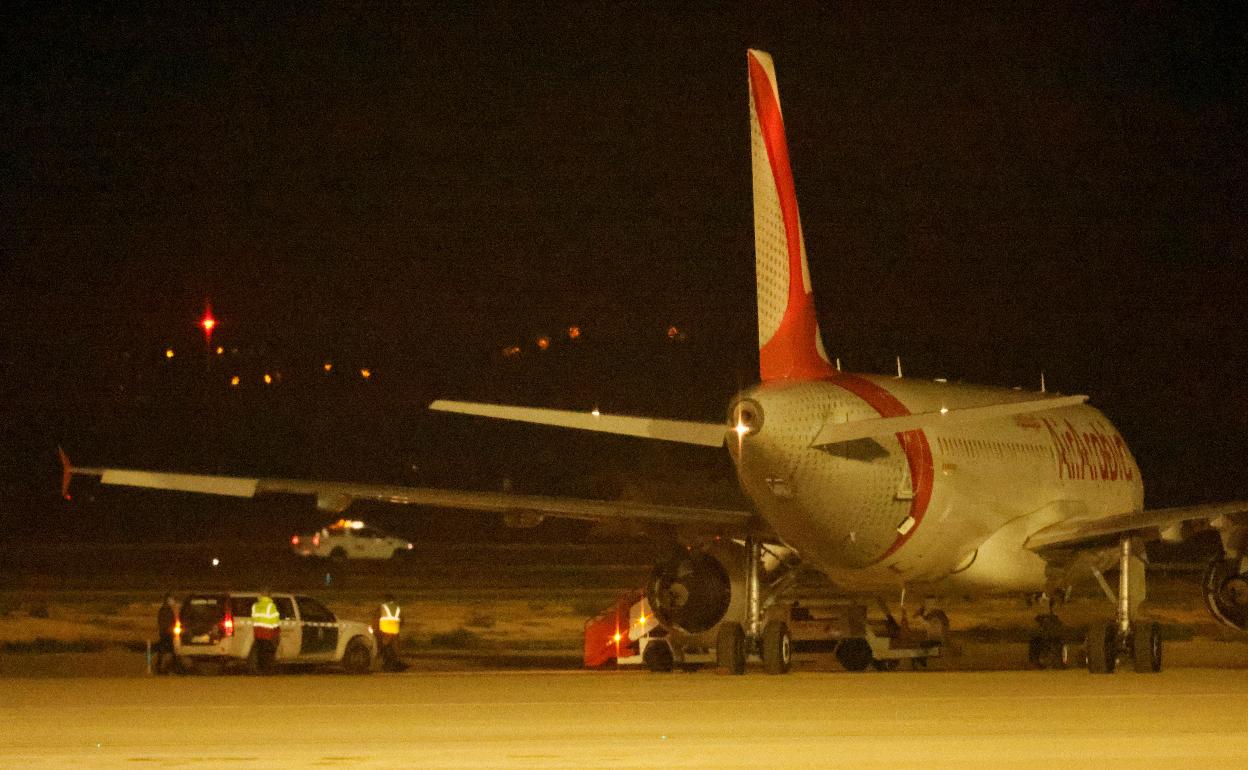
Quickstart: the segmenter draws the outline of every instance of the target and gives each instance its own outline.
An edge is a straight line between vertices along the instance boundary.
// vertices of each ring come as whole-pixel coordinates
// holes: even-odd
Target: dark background
[[[427,414],[425,404],[436,396],[718,420],[732,391],[757,379],[745,47],[774,54],[826,348],[852,371],[889,372],[898,354],[908,375],[1036,388],[1043,370],[1051,390],[1087,393],[1132,442],[1152,506],[1248,497],[1248,391],[1244,343],[1248,173],[1245,17],[1236,4],[1137,4],[721,3],[714,12],[642,3],[342,4],[115,4],[93,10],[18,1],[4,10],[0,258],[0,526],[9,537],[184,537],[321,523],[307,500],[258,504],[90,489],[69,505],[58,501],[58,443],[79,463],[496,489],[506,476],[521,490],[741,506],[726,456],[705,450]],[[423,537],[505,536],[493,520],[386,507],[374,514]],[[197,324],[208,301],[219,323],[209,349]],[[539,536],[578,536],[567,524]]]

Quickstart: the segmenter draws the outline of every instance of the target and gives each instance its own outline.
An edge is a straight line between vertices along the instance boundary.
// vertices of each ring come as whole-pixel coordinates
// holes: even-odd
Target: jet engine
[[[673,557],[656,565],[646,589],[646,596],[659,622],[668,627],[690,634],[699,634],[712,628],[724,618],[732,604],[734,595],[733,582],[743,585],[743,579],[733,580],[725,563],[710,551],[691,550],[679,553]],[[742,563],[744,554],[739,554],[735,562]]]
[[[746,584],[748,553],[743,541],[717,538],[699,546],[680,550],[673,556],[657,564],[646,587],[646,596],[658,622],[667,628],[687,637],[699,637],[702,643],[712,643],[717,625],[724,619],[745,622],[747,597]],[[792,571],[796,555],[787,547],[775,543],[763,547],[760,566],[760,597],[765,607],[769,593],[779,585],[778,580]]]
[[[1231,628],[1241,631],[1248,631],[1248,574],[1236,571],[1239,559],[1230,561],[1220,556],[1211,561],[1204,573],[1202,581],[1202,589],[1205,600],[1210,612],[1217,621]]]

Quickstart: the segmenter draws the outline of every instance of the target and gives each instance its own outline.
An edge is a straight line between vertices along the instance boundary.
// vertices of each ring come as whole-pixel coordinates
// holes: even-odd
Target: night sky
[[[1236,5],[1157,2],[1092,4],[721,3],[713,13],[657,4],[501,3],[477,6],[118,4],[88,12],[12,2],[4,13],[0,284],[1,518],[65,522],[76,515],[55,500],[57,443],[82,463],[489,488],[514,475],[521,489],[610,496],[664,477],[645,493],[681,502],[735,502],[723,455],[423,413],[429,399],[441,396],[718,420],[732,391],[757,379],[745,48],[756,46],[774,54],[825,345],[853,371],[890,372],[899,354],[908,375],[1037,388],[1042,369],[1052,390],[1085,393],[1122,429],[1143,467],[1150,506],[1248,497],[1248,405],[1245,279],[1248,275],[1248,26]],[[219,323],[209,352],[196,323],[208,300]],[[257,384],[262,372],[281,372],[274,387]]]

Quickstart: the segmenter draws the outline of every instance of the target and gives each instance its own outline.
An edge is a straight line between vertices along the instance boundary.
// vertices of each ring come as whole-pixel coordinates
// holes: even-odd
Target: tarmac
[[[1248,670],[1177,669],[1154,674],[1091,675],[1083,671],[845,673],[808,671],[773,677],[753,671],[740,678],[698,673],[499,671],[352,676],[330,674],[265,677],[164,677],[11,679],[0,682],[0,768],[200,767],[521,768],[779,768],[1108,767],[1246,767],[1248,758]]]

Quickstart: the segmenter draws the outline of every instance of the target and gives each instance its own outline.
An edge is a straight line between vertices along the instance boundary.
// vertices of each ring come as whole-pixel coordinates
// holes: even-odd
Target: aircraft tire
[[[1089,672],[1095,674],[1106,674],[1115,672],[1117,661],[1116,628],[1114,622],[1100,621],[1092,624],[1089,628],[1087,639],[1087,662]]]
[[[741,624],[729,621],[721,624],[717,633],[716,655],[717,667],[717,673],[729,675],[744,675],[746,664],[745,636]]]
[[[672,671],[674,667],[674,658],[672,650],[668,643],[664,641],[652,641],[647,644],[642,656],[643,662],[649,671],[656,673],[667,673]]]
[[[1160,624],[1154,623],[1137,623],[1132,636],[1132,647],[1134,670],[1138,673],[1156,673],[1161,670],[1162,662],[1162,638]]]
[[[869,644],[865,638],[850,638],[842,641],[836,646],[835,655],[839,663],[847,670],[857,672],[865,671],[873,663],[873,655]]]
[[[765,671],[769,674],[784,674],[790,672],[792,661],[792,646],[791,635],[786,623],[776,620],[767,623],[764,629],[762,640],[762,657]]]

